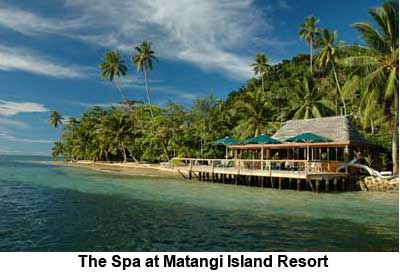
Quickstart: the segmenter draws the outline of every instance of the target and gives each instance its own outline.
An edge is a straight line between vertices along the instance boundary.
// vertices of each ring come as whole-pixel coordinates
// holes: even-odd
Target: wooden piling
[[[334,186],[334,190],[336,193],[338,189],[337,188],[337,183],[338,179],[336,177],[333,182]]]
[[[315,180],[315,184],[316,188],[315,186],[315,190],[318,194],[320,191],[320,180]]]
[[[307,180],[307,182],[312,192],[313,190],[314,192],[314,188],[313,185],[312,180]]]

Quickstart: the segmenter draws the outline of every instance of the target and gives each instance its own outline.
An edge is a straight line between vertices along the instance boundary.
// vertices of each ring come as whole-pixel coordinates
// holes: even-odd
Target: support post
[[[212,182],[214,182],[214,160],[211,161],[212,169]]]
[[[308,183],[311,189],[311,191],[313,191],[314,193],[314,189],[313,185],[312,180],[307,180]]]
[[[329,178],[326,178],[325,181],[325,191],[328,192],[329,192]]]
[[[333,182],[334,186],[334,191],[337,192],[337,178],[335,178]]]
[[[346,174],[348,174],[348,168],[347,164],[349,161],[349,149],[347,144],[344,150],[344,160],[346,164],[345,169]]]

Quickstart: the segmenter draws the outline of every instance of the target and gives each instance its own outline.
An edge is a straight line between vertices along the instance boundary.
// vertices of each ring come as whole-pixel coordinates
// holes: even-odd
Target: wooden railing
[[[275,171],[282,171],[310,174],[327,173],[336,173],[337,169],[345,163],[337,161],[320,161],[312,160],[314,161],[300,160],[255,160],[233,159],[208,159],[186,158],[173,158],[170,162],[170,166],[173,168],[185,168],[191,170],[201,170],[214,172],[216,170],[228,170],[233,171],[238,174],[242,172],[258,171],[264,171],[268,172]]]

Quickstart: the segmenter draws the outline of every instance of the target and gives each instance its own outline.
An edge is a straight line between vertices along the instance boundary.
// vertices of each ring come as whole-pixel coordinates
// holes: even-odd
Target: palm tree
[[[272,117],[270,116],[270,112],[272,109],[270,104],[267,100],[264,92],[260,89],[256,89],[253,91],[247,91],[244,96],[244,98],[239,100],[235,103],[233,112],[243,117],[238,122],[237,128],[235,127],[234,131],[240,138],[244,138],[253,137],[269,132],[269,125],[270,121],[267,119]]]
[[[363,96],[369,98],[369,102],[377,102],[383,106],[387,120],[392,131],[392,150],[393,174],[398,176],[399,170],[399,166],[398,162],[399,156],[399,93],[398,78],[399,72],[398,67],[399,59],[399,37],[398,39],[399,25],[398,16],[399,16],[397,3],[393,2],[385,2],[382,7],[369,9],[369,13],[373,18],[376,24],[376,28],[369,23],[363,22],[354,24],[353,27],[358,30],[365,41],[370,50],[366,55],[347,58],[343,61],[345,65],[358,67],[364,76],[362,81],[365,89]],[[375,112],[372,108],[370,112]]]
[[[103,120],[102,121],[99,127],[99,133],[101,138],[106,139],[110,141],[110,147],[114,147],[119,150],[123,157],[124,164],[127,160],[128,143],[132,140],[133,136],[133,132],[132,125],[127,114],[117,109],[113,109],[108,117]]]
[[[154,117],[153,110],[152,111],[150,92],[148,81],[148,75],[150,70],[151,72],[153,65],[153,61],[157,58],[154,56],[154,52],[151,48],[151,42],[145,41],[140,45],[136,47],[135,48],[137,52],[137,53],[132,56],[132,63],[137,67],[137,71],[139,72],[143,72],[145,81],[145,87],[149,106],[152,117]]]
[[[64,118],[56,111],[51,111],[49,120],[49,124],[55,128],[56,128],[60,125],[63,124],[63,120]]]
[[[64,146],[62,142],[55,142],[52,148],[52,158],[54,158],[54,159],[61,155],[63,155],[64,151]]]
[[[263,93],[265,91],[264,86],[264,75],[267,73],[268,69],[268,60],[264,53],[260,53],[258,54],[257,55],[255,61],[251,66],[255,74],[260,76],[261,77],[262,85],[262,89]]]
[[[306,43],[310,45],[310,71],[312,74],[313,62],[313,52],[314,40],[315,36],[318,32],[318,28],[316,26],[319,22],[319,20],[314,16],[307,16],[306,19],[305,23],[301,24],[300,26],[299,37],[304,38]]]
[[[327,68],[325,67],[331,66],[334,76],[335,81],[340,98],[342,102],[344,114],[346,117],[347,113],[346,104],[343,95],[341,87],[338,78],[336,69],[336,65],[338,60],[337,46],[335,41],[337,37],[337,31],[331,32],[325,28],[320,30],[315,42],[316,42],[316,47],[319,48],[319,52],[316,57],[316,62],[317,60],[319,66]]]
[[[109,80],[109,81],[114,83],[120,93],[122,97],[125,102],[129,102],[129,101],[123,90],[121,88],[117,80],[117,78],[121,77],[126,75],[128,69],[125,65],[125,63],[120,54],[118,51],[110,51],[112,52],[107,52],[104,57],[103,61],[100,65],[101,72],[101,76],[105,79]]]
[[[302,81],[297,81],[296,89],[295,91],[298,97],[294,100],[294,105],[292,111],[292,119],[301,119],[318,118],[326,116],[329,116],[333,114],[334,104],[328,100],[324,99],[320,93],[318,93],[318,88],[315,84],[313,79],[309,75],[308,77],[304,77]]]
[[[140,45],[134,48],[138,52],[132,56],[132,62],[137,68],[137,72],[143,72],[145,81],[145,88],[149,107],[150,113],[154,120],[154,116],[151,100],[148,78],[149,71],[151,71],[153,67],[153,61],[156,61],[155,52],[151,48],[151,42],[145,41]],[[168,161],[169,159],[169,155],[164,141],[162,139],[161,144]]]

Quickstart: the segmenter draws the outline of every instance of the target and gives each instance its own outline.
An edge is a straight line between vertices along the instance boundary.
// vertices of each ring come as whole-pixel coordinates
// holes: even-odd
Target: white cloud
[[[28,125],[24,122],[16,120],[9,119],[1,117],[0,118],[0,127],[9,127],[24,128],[28,128]]]
[[[179,89],[173,87],[165,86],[155,86],[151,89],[156,93],[161,92],[161,93],[172,96],[174,98],[172,99],[180,98],[184,100],[193,100],[198,97],[199,94],[189,92]]]
[[[0,45],[0,70],[9,71],[21,71],[58,78],[71,78],[73,79],[86,77],[89,73],[89,68],[81,66],[62,65],[55,62],[44,56],[29,49],[25,48],[11,47]]]
[[[47,18],[42,17],[28,11],[20,10],[15,8],[7,7],[0,7],[0,25],[7,27],[16,31],[27,35],[31,35],[43,33],[58,33],[65,32],[68,30],[72,31],[80,28],[83,22],[79,19],[73,20],[62,20]]]
[[[3,132],[1,132],[0,135],[0,139],[5,140],[7,140],[15,142],[29,143],[48,144],[54,143],[54,141],[50,140],[43,139],[39,139],[23,138],[17,137],[11,134]]]
[[[10,116],[15,115],[19,113],[24,113],[43,112],[47,112],[49,111],[44,105],[36,103],[30,102],[17,102],[0,100],[0,115],[6,116]]]
[[[152,0],[137,0],[133,1],[125,0],[65,0],[65,13],[72,12],[76,19],[54,19],[42,17],[28,12],[13,9],[11,13],[6,9],[2,9],[5,15],[0,21],[1,25],[26,34],[49,33],[65,35],[109,48],[117,48],[126,52],[131,52],[135,45],[146,39],[152,41],[159,57],[175,60],[180,60],[194,64],[205,70],[223,73],[233,78],[243,80],[249,77],[251,73],[249,66],[253,55],[254,41],[264,33],[272,30],[273,26],[265,13],[271,12],[267,9],[263,11],[256,7],[253,0]]]
[[[90,0],[86,1],[76,0],[66,0],[70,7],[79,7],[88,21],[98,26],[101,31],[92,36],[87,36],[83,38],[110,47],[118,47],[122,50],[132,50],[133,46],[144,39],[152,40],[157,51],[162,57],[190,62],[206,70],[223,72],[234,78],[245,79],[252,73],[249,68],[250,62],[250,57],[237,54],[240,49],[251,45],[252,39],[260,28],[271,29],[271,25],[267,24],[253,4],[253,1],[231,0],[216,1],[212,0],[182,0],[164,1],[160,0],[150,1],[141,0],[137,1],[120,1]],[[102,22],[97,22],[100,17]]]

